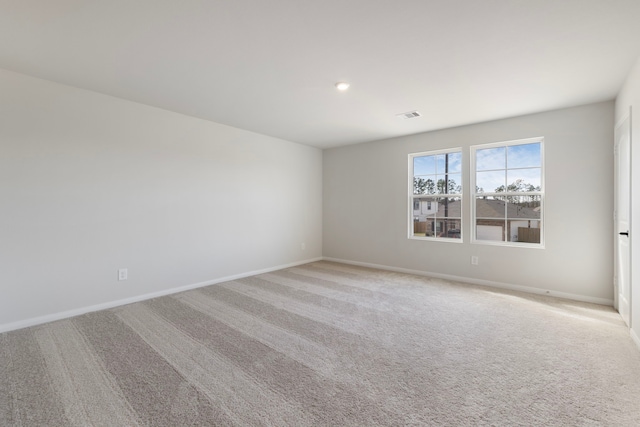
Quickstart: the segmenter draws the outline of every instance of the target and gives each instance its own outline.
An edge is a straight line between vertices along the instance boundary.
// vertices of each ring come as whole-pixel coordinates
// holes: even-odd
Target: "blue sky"
[[[541,143],[528,144],[482,149],[476,150],[476,186],[481,188],[486,192],[493,192],[496,188],[513,183],[521,178],[526,184],[531,184],[536,187],[541,186]]]
[[[541,167],[541,160],[540,143],[534,143],[505,147],[499,147],[476,150],[476,170],[480,171],[489,170],[534,167]]]
[[[444,175],[446,169],[445,166],[446,154],[436,154],[438,155],[433,155],[417,157],[414,158],[414,176],[423,175]],[[455,173],[460,174],[462,171],[462,156],[461,152],[456,152],[452,153],[448,153],[449,173]]]
[[[542,181],[541,174],[541,143],[536,143],[478,149],[475,153],[476,157],[476,186],[481,188],[486,192],[494,192],[498,187],[507,185],[521,180],[536,187],[541,186]],[[448,160],[449,179],[454,181],[458,184],[462,184],[462,153],[457,151],[452,153],[413,157],[414,176],[419,176],[425,179],[432,179],[437,182],[445,177],[446,160]]]

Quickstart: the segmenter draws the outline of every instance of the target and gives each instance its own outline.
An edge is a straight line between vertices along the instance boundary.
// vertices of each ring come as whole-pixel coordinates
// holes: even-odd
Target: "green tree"
[[[462,192],[462,186],[457,184],[454,180],[450,179],[445,183],[445,179],[440,179],[437,183],[438,194],[456,194]]]
[[[507,186],[501,185],[495,189],[495,193],[508,192],[529,192],[538,191],[542,190],[540,186],[534,186],[533,184],[527,183],[522,179],[518,179]],[[537,196],[506,196],[505,199],[508,203],[513,203],[525,206],[533,207],[537,206]]]
[[[433,179],[425,179],[417,177],[414,177],[413,183],[414,185],[414,194],[435,194],[435,185]]]

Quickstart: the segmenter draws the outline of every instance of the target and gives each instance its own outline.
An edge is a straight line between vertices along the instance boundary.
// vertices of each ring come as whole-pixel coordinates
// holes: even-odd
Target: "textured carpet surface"
[[[0,335],[0,426],[174,426],[203,425],[342,426],[408,425],[461,426],[580,426],[585,425],[640,426],[640,354],[617,313],[611,308],[453,283],[446,281],[325,262],[318,262],[68,319]]]

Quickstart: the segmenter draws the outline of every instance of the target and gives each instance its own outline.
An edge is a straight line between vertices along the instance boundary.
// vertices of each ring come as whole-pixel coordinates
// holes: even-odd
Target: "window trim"
[[[545,249],[545,196],[546,192],[545,185],[545,158],[544,151],[545,141],[544,137],[528,138],[474,145],[470,146],[469,178],[470,192],[470,217],[471,243],[483,245],[515,247],[537,249]],[[541,172],[540,191],[528,192],[501,192],[503,193],[490,192],[478,193],[476,183],[476,154],[478,150],[500,147],[505,147],[530,144],[540,142],[540,164]],[[521,196],[523,195],[533,195],[540,196],[540,243],[514,242],[508,240],[504,241],[482,240],[477,239],[477,230],[476,203],[477,197],[488,196]],[[509,219],[505,217],[505,222]]]
[[[456,243],[464,243],[464,233],[463,214],[465,205],[464,196],[465,189],[464,164],[464,152],[461,146],[452,148],[442,149],[412,153],[408,153],[408,202],[407,223],[408,227],[407,232],[408,239],[417,240]],[[417,236],[413,235],[413,227],[414,219],[413,212],[414,200],[420,197],[434,197],[443,196],[438,194],[430,195],[417,195],[413,193],[414,183],[414,158],[419,157],[443,154],[449,154],[452,153],[459,153],[461,157],[461,163],[460,172],[455,174],[460,175],[460,179],[461,193],[455,193],[455,197],[459,197],[461,205],[460,208],[460,238],[454,238],[422,236]]]

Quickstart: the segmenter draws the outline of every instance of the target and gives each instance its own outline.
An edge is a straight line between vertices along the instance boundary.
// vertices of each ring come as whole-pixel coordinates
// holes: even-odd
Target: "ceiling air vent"
[[[404,119],[410,119],[418,117],[422,116],[421,115],[421,113],[417,111],[414,110],[414,111],[407,112],[399,114],[396,115],[396,117]]]

